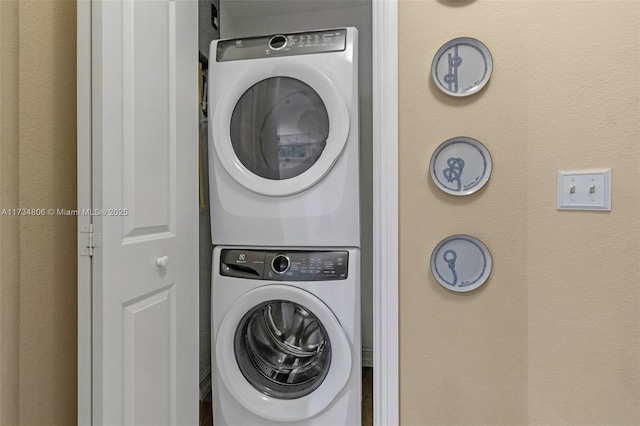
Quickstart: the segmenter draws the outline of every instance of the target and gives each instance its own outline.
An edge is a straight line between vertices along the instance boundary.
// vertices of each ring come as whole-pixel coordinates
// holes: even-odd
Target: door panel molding
[[[124,383],[123,388],[124,419],[126,425],[173,425],[177,424],[176,413],[175,383],[177,358],[176,349],[176,293],[174,284],[152,292],[144,296],[123,304],[124,343],[123,350]],[[165,327],[158,327],[157,323],[166,323]],[[153,364],[147,361],[151,358],[155,358]],[[142,338],[144,344],[139,344]],[[167,346],[172,350],[166,351]]]
[[[122,106],[123,140],[122,160],[123,164],[123,196],[122,205],[130,208],[124,219],[123,236],[127,241],[130,237],[150,237],[156,234],[172,233],[175,229],[176,149],[177,138],[175,117],[176,91],[176,30],[175,3],[167,0],[144,1],[124,0],[123,5],[123,102]],[[145,166],[150,162],[156,165],[151,171]],[[142,169],[145,173],[136,173]]]

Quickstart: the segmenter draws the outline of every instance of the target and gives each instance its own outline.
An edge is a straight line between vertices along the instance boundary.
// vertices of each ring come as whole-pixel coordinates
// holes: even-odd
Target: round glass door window
[[[327,375],[331,362],[331,345],[327,332],[322,324],[312,312],[300,305],[290,301],[274,300],[257,305],[244,315],[235,331],[234,346],[236,361],[242,374],[255,389],[271,397],[289,400],[303,397],[311,393],[319,387]]]
[[[329,120],[326,108],[320,96],[306,83],[290,77],[273,77],[261,81],[252,86],[240,97],[232,113],[230,131],[232,146],[237,157],[248,170],[261,177],[272,180],[284,180],[300,175],[314,165],[324,150],[329,132]]]

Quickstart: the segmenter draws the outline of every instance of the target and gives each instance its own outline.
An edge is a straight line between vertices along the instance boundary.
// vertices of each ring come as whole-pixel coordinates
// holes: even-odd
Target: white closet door
[[[198,421],[198,174],[197,1],[188,0],[93,0],[91,4],[91,107],[93,240],[97,243],[92,255],[92,367],[92,423],[111,425],[196,425]]]

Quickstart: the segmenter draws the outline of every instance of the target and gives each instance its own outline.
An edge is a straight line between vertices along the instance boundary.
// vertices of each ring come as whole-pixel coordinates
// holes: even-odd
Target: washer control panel
[[[342,280],[348,278],[348,251],[270,251],[231,249],[222,249],[220,256],[220,274],[224,276],[264,280],[281,281],[313,281]]]
[[[218,62],[237,60],[287,56],[342,51],[346,50],[346,37],[347,29],[337,29],[292,33],[237,39],[220,40],[217,45],[216,58]]]

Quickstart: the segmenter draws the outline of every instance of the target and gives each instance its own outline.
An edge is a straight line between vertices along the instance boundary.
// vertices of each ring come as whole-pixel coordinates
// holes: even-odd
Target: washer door
[[[216,151],[224,167],[236,181],[251,191],[268,196],[285,196],[304,191],[324,177],[334,165],[344,148],[349,132],[349,114],[344,99],[327,76],[316,69],[298,62],[284,62],[269,58],[274,62],[245,72],[238,76],[217,103],[213,118],[213,140]]]
[[[223,382],[235,399],[245,408],[263,418],[278,421],[298,421],[312,417],[327,407],[346,384],[351,373],[352,356],[350,343],[336,317],[322,301],[310,293],[294,287],[274,284],[260,287],[244,294],[232,305],[222,321],[216,340],[216,357],[217,367]]]

